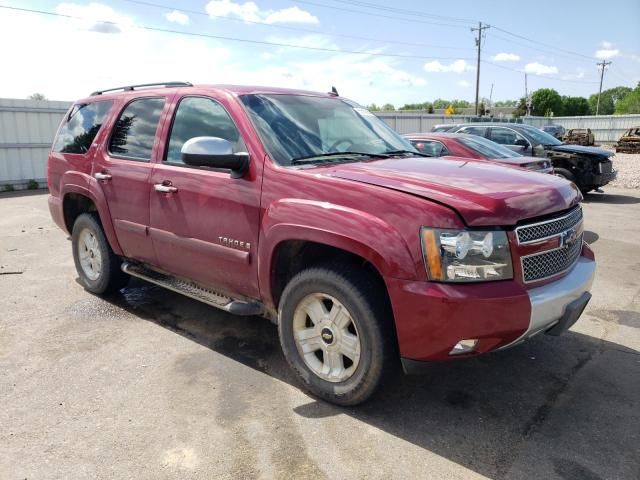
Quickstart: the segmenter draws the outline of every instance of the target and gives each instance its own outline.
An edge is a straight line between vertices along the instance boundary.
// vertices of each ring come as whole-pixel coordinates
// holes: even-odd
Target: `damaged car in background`
[[[487,138],[523,155],[549,158],[552,162],[555,174],[575,183],[583,193],[598,189],[606,185],[615,179],[617,174],[613,166],[612,157],[615,152],[595,147],[565,144],[546,132],[532,126],[523,124],[477,123],[460,124],[449,132],[472,134]]]
[[[616,152],[625,153],[640,153],[640,126],[638,127],[631,128],[625,131],[618,141],[616,147]]]

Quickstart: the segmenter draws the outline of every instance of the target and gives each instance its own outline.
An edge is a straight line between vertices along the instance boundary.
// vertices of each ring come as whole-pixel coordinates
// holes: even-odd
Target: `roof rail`
[[[96,91],[92,92],[90,96],[101,95],[104,93],[114,91],[120,90],[127,91],[132,91],[137,88],[144,87],[163,86],[168,88],[173,87],[189,86],[193,86],[193,84],[189,82],[183,82],[175,81],[173,82],[161,82],[155,83],[139,84],[127,86],[118,87]]]

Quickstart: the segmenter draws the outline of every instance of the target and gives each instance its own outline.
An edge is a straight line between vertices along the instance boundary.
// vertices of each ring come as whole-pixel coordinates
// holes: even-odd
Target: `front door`
[[[522,135],[511,128],[503,127],[489,127],[489,139],[508,148],[516,153],[527,156],[533,156],[533,150],[530,142]]]
[[[94,161],[93,173],[105,195],[118,241],[126,257],[153,264],[155,263],[155,254],[147,231],[149,223],[149,201],[150,191],[149,180],[153,166],[152,160],[156,154],[156,134],[165,105],[165,98],[156,96],[138,98],[126,104],[118,116],[110,136],[102,146]]]
[[[177,104],[168,133],[164,158],[156,164],[151,177],[150,232],[159,266],[164,270],[197,282],[222,293],[259,299],[256,258],[259,222],[261,164],[253,151],[249,170],[241,179],[230,178],[229,171],[185,165],[181,159],[181,146],[191,138],[202,136],[219,137],[231,142],[235,152],[248,150],[234,122],[221,102],[209,97],[186,96]]]

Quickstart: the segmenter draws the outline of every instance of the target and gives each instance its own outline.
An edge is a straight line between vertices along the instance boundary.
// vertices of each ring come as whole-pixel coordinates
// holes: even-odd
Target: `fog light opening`
[[[478,339],[463,339],[458,342],[449,353],[449,355],[458,355],[473,352],[478,342]]]

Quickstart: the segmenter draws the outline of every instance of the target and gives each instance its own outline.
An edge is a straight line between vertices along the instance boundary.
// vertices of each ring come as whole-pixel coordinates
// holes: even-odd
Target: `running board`
[[[255,302],[239,300],[234,299],[198,285],[196,283],[158,272],[139,264],[131,263],[126,261],[122,263],[121,269],[126,273],[132,276],[137,277],[157,285],[223,310],[233,314],[242,316],[263,315],[264,311],[262,304]]]

